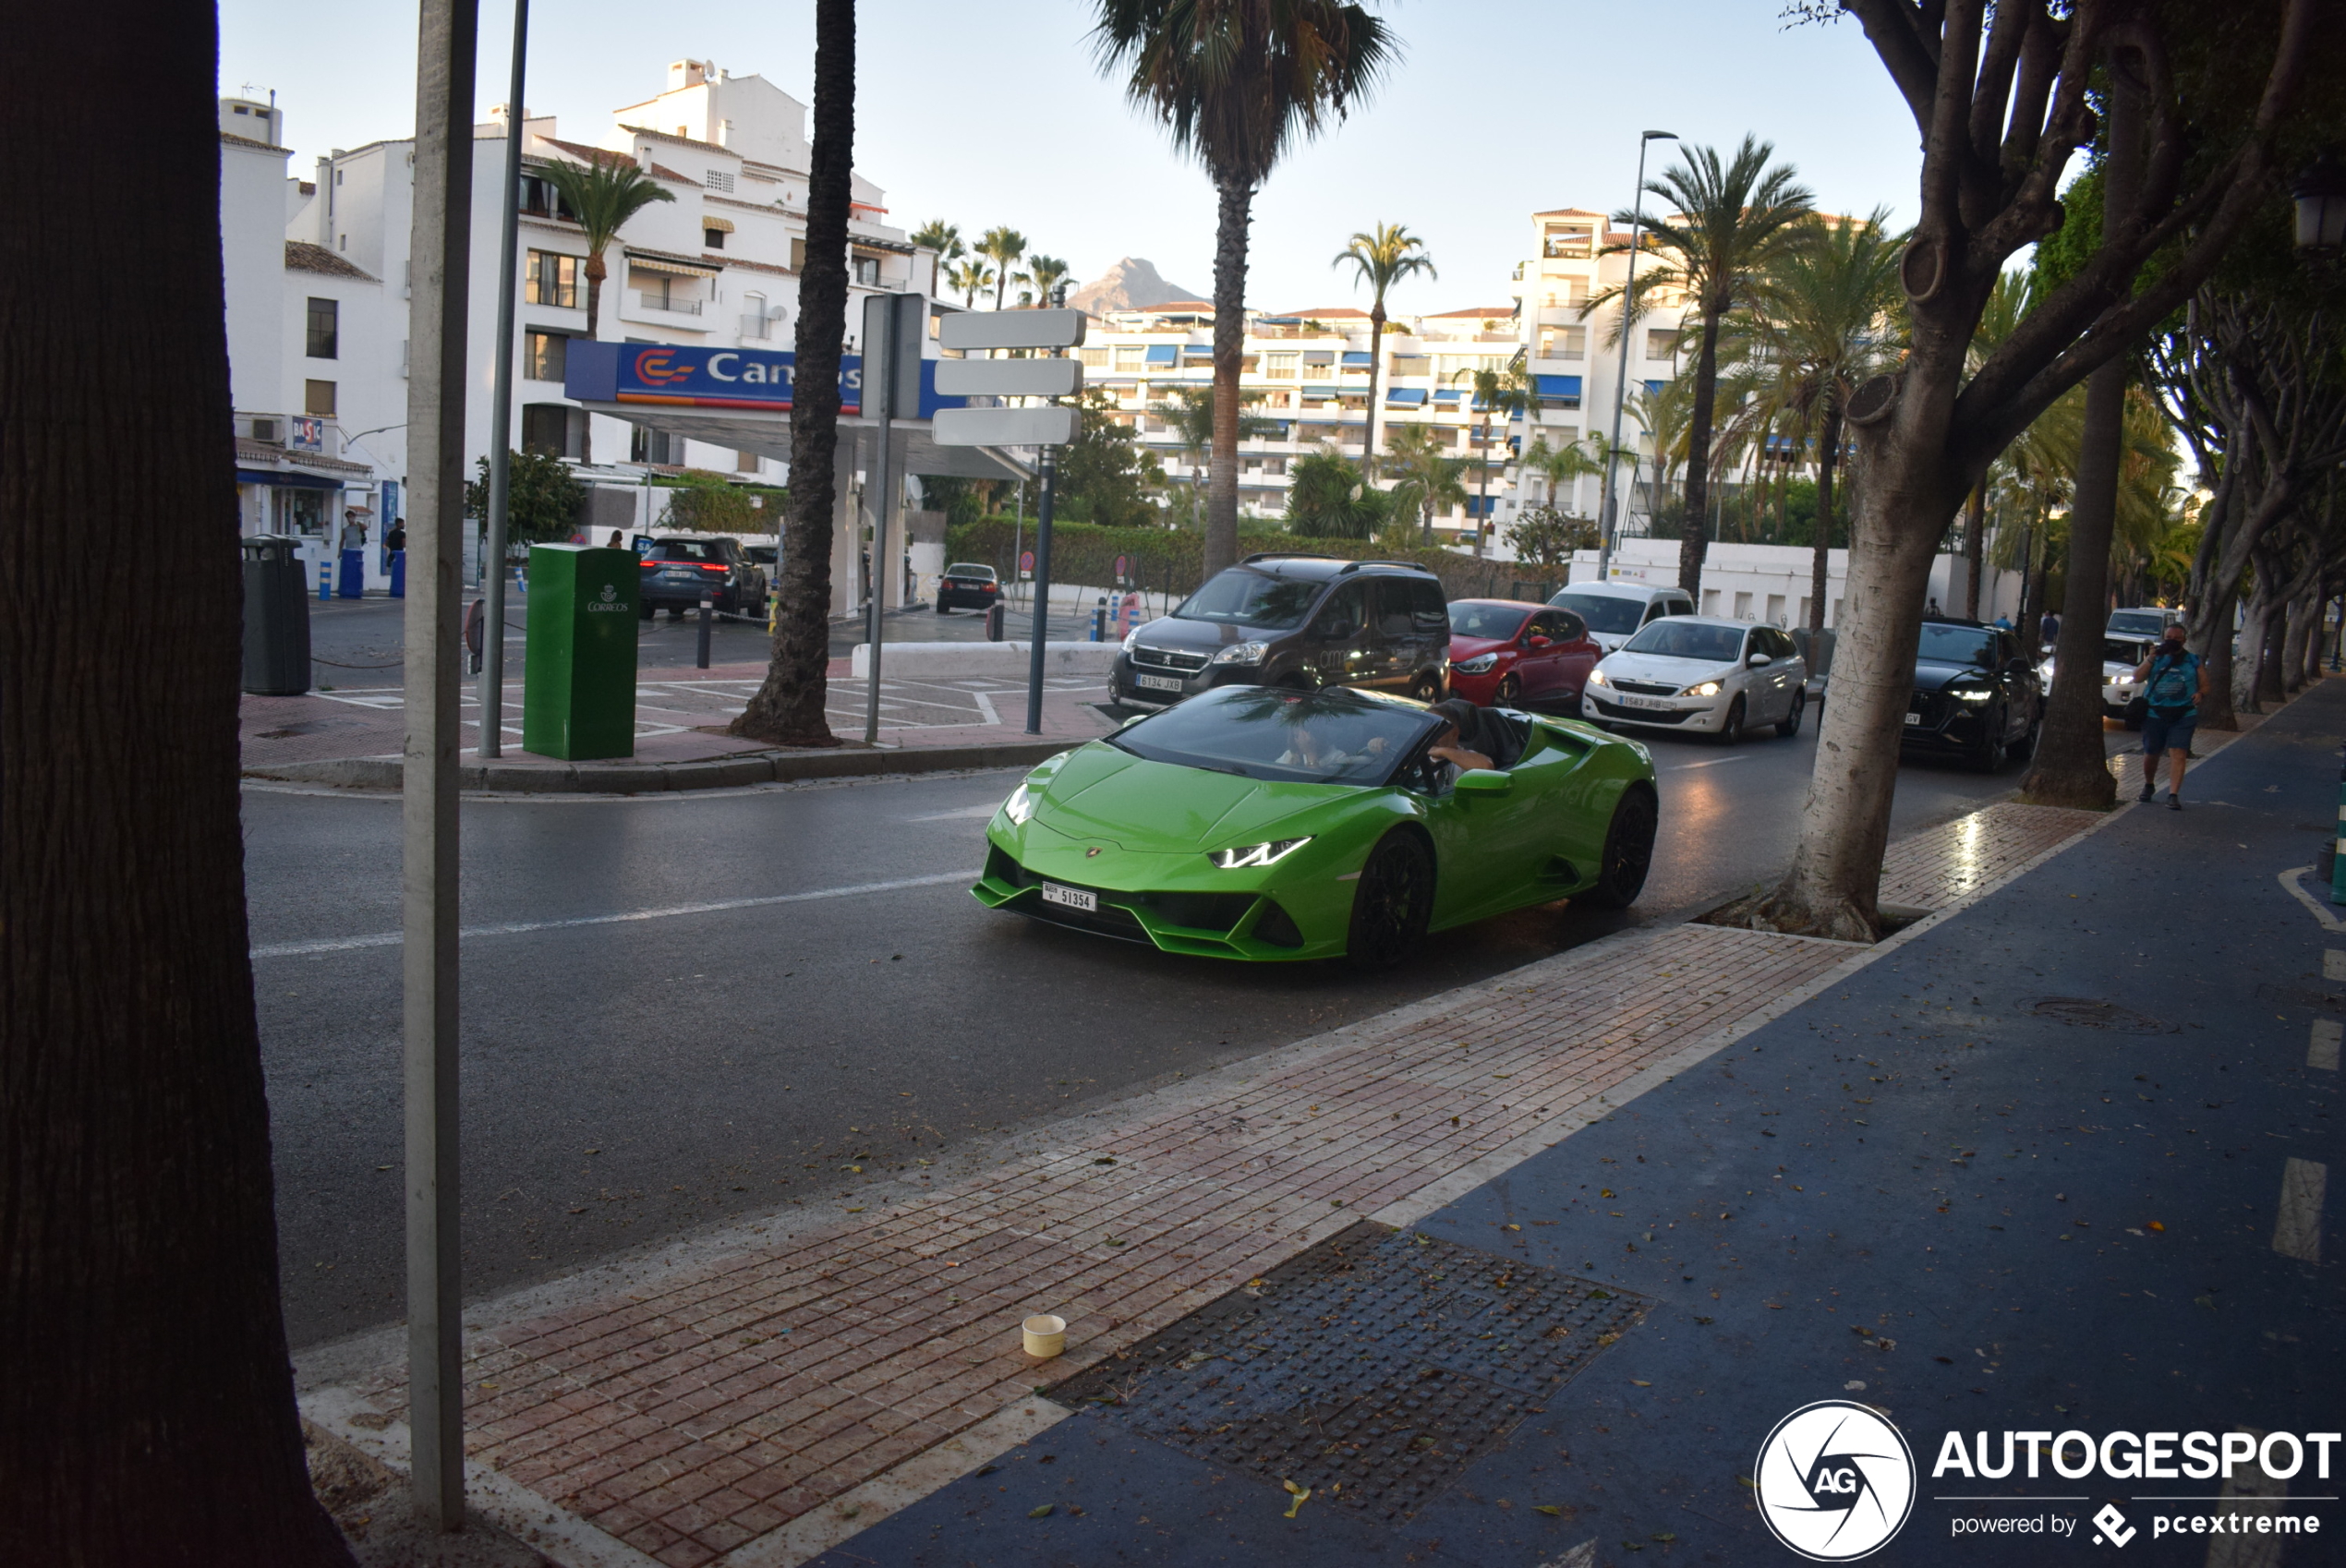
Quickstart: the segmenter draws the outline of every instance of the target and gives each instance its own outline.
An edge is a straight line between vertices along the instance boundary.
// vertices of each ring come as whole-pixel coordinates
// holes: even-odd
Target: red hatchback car
[[[1554,704],[1578,705],[1587,677],[1603,653],[1574,611],[1532,603],[1493,599],[1466,599],[1448,602],[1451,629],[1449,690],[1479,706],[1539,706]]]

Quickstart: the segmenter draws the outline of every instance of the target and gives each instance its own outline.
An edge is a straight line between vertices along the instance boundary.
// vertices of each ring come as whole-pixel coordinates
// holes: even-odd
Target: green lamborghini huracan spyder
[[[1240,685],[1215,689],[1052,758],[1034,769],[990,820],[986,868],[972,892],[989,907],[1193,955],[1265,961],[1345,957],[1358,968],[1385,968],[1410,956],[1423,934],[1566,897],[1610,908],[1633,902],[1646,879],[1658,818],[1653,768],[1645,748],[1577,722],[1485,708],[1464,741],[1499,766],[1464,772],[1427,754],[1448,720],[1410,700],[1336,687],[1312,692]]]

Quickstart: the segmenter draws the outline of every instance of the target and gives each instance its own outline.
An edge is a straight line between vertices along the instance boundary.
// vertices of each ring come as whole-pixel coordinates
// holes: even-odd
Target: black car
[[[642,548],[639,614],[648,621],[661,608],[679,617],[697,609],[703,597],[711,598],[717,610],[756,619],[764,616],[768,590],[767,574],[749,561],[738,541],[729,536],[654,538]]]
[[[1126,637],[1110,679],[1114,702],[1171,705],[1202,691],[1228,684],[1259,684],[1308,689],[1335,685],[1391,690],[1429,703],[1441,697],[1445,686],[1450,630],[1445,598],[1438,577],[1412,563],[1262,552],[1214,576],[1170,614],[1142,626]]]
[[[935,609],[939,614],[956,607],[986,610],[1001,599],[1002,592],[996,570],[992,566],[970,563],[948,565],[937,590]]]
[[[1927,616],[1920,628],[1912,693],[1905,720],[1904,742],[1910,751],[1958,756],[1985,773],[1993,771],[2007,759],[2025,760],[2033,754],[2042,723],[2044,694],[2038,671],[2012,633],[1975,621]]]

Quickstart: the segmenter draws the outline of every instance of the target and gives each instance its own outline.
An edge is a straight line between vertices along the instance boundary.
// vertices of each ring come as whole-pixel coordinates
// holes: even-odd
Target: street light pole
[[[1605,461],[1602,507],[1602,527],[1597,581],[1609,581],[1610,561],[1616,536],[1616,500],[1615,473],[1626,394],[1626,369],[1634,314],[1634,283],[1641,234],[1643,175],[1647,144],[1655,139],[1677,140],[1675,134],[1651,129],[1642,133],[1639,149],[1627,276],[1622,295],[1622,320],[1614,402]]]
[[[502,692],[504,663],[505,553],[508,527],[510,484],[510,437],[517,257],[518,200],[525,129],[523,109],[528,0],[515,0],[511,65],[500,256],[501,261],[494,347],[488,512],[482,575],[484,600],[482,661],[477,694],[480,718],[477,755],[485,759],[502,757]]]

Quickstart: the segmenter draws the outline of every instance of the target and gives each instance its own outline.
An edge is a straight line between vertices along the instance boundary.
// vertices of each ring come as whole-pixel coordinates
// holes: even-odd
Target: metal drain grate
[[[1063,1404],[1100,1403],[1156,1439],[1216,1464],[1313,1490],[1315,1502],[1336,1502],[1393,1522],[1410,1516],[1644,1314],[1645,1299],[1468,1247],[1363,1222],[1049,1392]]]
[[[2156,1033],[2167,1031],[2170,1026],[2157,1019],[2106,1000],[2059,996],[2033,998],[2022,1005],[2030,1013],[2067,1023],[2134,1033]]]

